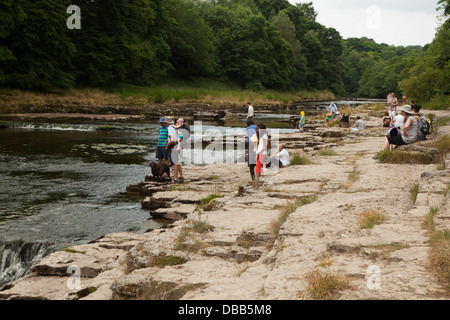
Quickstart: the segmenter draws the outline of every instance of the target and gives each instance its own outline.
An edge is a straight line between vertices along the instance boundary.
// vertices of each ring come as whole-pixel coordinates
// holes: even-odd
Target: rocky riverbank
[[[450,159],[448,154],[443,166],[434,164],[382,164],[371,158],[381,149],[385,129],[379,127],[380,120],[369,113],[362,114],[369,128],[354,134],[347,129],[326,127],[321,123],[310,123],[308,132],[281,135],[280,140],[292,155],[297,154],[311,160],[301,165],[293,165],[267,174],[257,183],[252,183],[246,164],[189,165],[184,167],[186,183],[177,185],[156,183],[149,177],[142,177],[143,181],[129,187],[127,192],[140,193],[143,208],[148,209],[151,217],[168,219],[171,223],[164,228],[141,234],[124,233],[108,234],[94,242],[50,254],[32,268],[32,274],[0,288],[0,299],[72,299],[95,300],[128,299],[181,299],[192,300],[213,299],[276,300],[314,299],[310,280],[313,275],[337,275],[346,284],[331,298],[338,299],[397,299],[408,300],[431,299],[448,299],[448,293],[429,266],[430,246],[428,242],[430,236],[423,224],[431,209],[436,210],[434,221],[435,229],[448,229],[450,216],[449,202]],[[361,218],[375,212],[383,218],[371,228],[360,226]],[[435,119],[449,117],[450,111],[439,111]],[[439,128],[439,135],[450,135],[447,125]],[[426,150],[432,150],[432,141],[419,144]],[[417,189],[415,200],[411,200],[411,190],[415,185]]]

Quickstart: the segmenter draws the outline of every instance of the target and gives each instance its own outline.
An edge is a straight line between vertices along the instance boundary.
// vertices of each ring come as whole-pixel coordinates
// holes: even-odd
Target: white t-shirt
[[[254,115],[254,110],[253,106],[250,105],[248,109],[248,115],[249,117],[253,117]]]
[[[284,166],[286,166],[290,164],[290,158],[289,154],[286,149],[281,149],[283,150],[279,152],[277,156],[279,157],[279,159],[283,165]]]
[[[263,155],[267,155],[267,148],[268,136],[269,135],[265,134],[259,140],[258,148],[256,152],[256,154]],[[264,147],[266,149],[263,151]]]
[[[403,128],[404,126],[404,116],[401,114],[397,114],[394,118],[394,123],[395,127],[398,127]]]
[[[175,125],[170,125],[168,128],[168,135],[170,139],[171,135],[174,141],[175,144],[177,140],[177,137],[176,130],[174,126]]]

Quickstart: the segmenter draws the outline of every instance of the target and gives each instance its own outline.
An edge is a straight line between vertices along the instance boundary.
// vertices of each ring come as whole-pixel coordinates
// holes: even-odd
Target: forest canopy
[[[316,21],[317,14],[312,3],[298,3],[294,5],[285,0],[78,0],[40,0],[3,0],[0,5],[0,82],[2,86],[27,90],[51,90],[57,88],[88,87],[106,87],[119,83],[153,86],[165,81],[169,77],[188,81],[199,77],[237,84],[242,88],[257,91],[263,89],[286,90],[331,90],[335,95],[377,98],[384,98],[389,91],[416,97],[423,102],[449,94],[449,19],[445,20],[437,31],[434,41],[424,47],[418,46],[398,47],[376,42],[367,38],[343,39],[337,30],[325,27]],[[69,29],[68,20],[72,14],[68,9],[73,4],[81,10],[80,28]],[[444,18],[448,18],[450,0],[440,0],[438,9]]]

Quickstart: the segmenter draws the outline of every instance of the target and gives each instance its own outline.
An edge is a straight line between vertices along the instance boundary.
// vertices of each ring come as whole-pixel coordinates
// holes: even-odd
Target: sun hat
[[[165,123],[166,121],[167,120],[163,117],[161,117],[159,121],[159,123]]]
[[[400,111],[403,111],[408,114],[412,114],[410,115],[414,114],[414,110],[413,112],[412,109],[410,105],[405,105],[405,107],[404,105]]]
[[[184,119],[181,118],[177,120],[177,124],[182,125],[184,124]]]
[[[165,117],[166,121],[165,122],[170,125],[173,124],[174,124],[174,122],[172,118],[170,117]]]

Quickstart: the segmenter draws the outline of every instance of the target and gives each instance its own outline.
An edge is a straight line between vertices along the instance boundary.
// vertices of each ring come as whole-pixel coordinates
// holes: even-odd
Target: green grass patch
[[[290,165],[292,166],[301,165],[306,165],[313,164],[313,162],[308,158],[304,156],[302,156],[298,154],[294,154],[291,159],[290,161]]]
[[[414,183],[410,188],[410,193],[409,191],[410,197],[410,198],[414,204],[416,202],[419,191],[419,183]]]
[[[434,216],[435,216],[438,211],[438,208],[434,207],[435,208],[431,208],[428,214],[424,219],[422,223],[422,227],[428,231],[429,233],[433,233],[435,230]]]
[[[177,256],[171,255],[167,255],[163,253],[158,256],[157,256],[153,265],[158,267],[163,268],[167,266],[171,266],[183,264],[187,262],[185,258]]]
[[[450,293],[450,233],[448,229],[440,230],[441,231],[434,232],[430,239],[429,243],[431,247],[431,251],[428,260],[429,263],[440,283],[442,283],[447,292]]]
[[[422,164],[426,165],[431,164],[436,164],[437,160],[432,157],[431,155],[423,153],[415,152],[395,151],[388,150],[384,150],[386,151],[382,151],[378,154],[379,158],[378,160],[380,163],[399,164]]]
[[[67,252],[71,253],[84,254],[87,252],[85,251],[79,251],[74,249],[66,248],[65,247],[64,251]]]
[[[223,103],[245,105],[249,100],[254,105],[269,103],[288,103],[301,100],[308,99],[314,100],[318,99],[323,100],[333,99],[336,97],[329,91],[279,91],[264,89],[259,91],[247,90],[241,89],[238,85],[231,83],[226,83],[210,79],[205,79],[200,78],[187,82],[179,80],[171,79],[157,86],[152,87],[148,87],[125,84],[121,84],[107,89],[106,90],[123,98],[132,98],[143,99],[149,102],[158,103],[195,101],[202,103],[220,104]]]
[[[338,154],[335,151],[327,149],[325,149],[318,152],[319,157],[320,156],[335,156]]]

